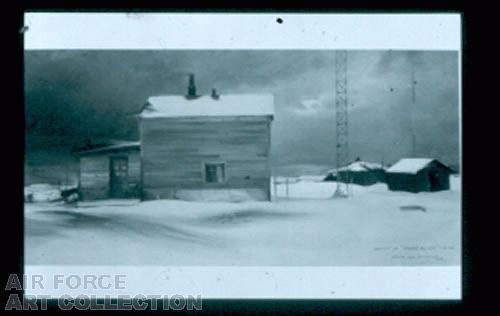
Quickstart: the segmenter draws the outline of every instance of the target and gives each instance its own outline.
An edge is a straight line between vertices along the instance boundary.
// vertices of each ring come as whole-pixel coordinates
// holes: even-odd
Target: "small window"
[[[220,183],[225,182],[225,163],[205,163],[205,181],[208,183]]]

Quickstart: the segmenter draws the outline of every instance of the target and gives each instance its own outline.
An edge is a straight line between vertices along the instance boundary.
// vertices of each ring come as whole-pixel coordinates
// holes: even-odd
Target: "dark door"
[[[439,173],[437,170],[432,170],[429,174],[430,187],[430,191],[436,191],[441,189]]]
[[[127,192],[128,186],[128,156],[110,156],[110,196],[114,198],[120,198],[125,197]]]

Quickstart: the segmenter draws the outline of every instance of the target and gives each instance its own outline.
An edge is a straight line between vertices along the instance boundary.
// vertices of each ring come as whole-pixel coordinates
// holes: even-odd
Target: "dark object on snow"
[[[403,211],[419,211],[426,212],[426,208],[422,206],[418,205],[407,205],[405,206],[400,206],[400,210]]]
[[[33,193],[29,193],[24,196],[24,201],[28,203],[33,203],[34,201]]]
[[[70,204],[76,202],[78,199],[78,188],[75,188],[77,187],[69,189],[61,190],[61,196],[64,201],[65,202]]]
[[[326,182],[332,181],[336,181],[337,179],[336,173],[331,171],[329,172],[328,172],[327,176],[322,180]]]
[[[396,191],[406,191],[415,193],[425,191],[429,192],[445,190],[449,190],[450,184],[450,176],[452,169],[446,165],[435,159],[425,158],[408,158],[406,159],[402,159],[392,166],[386,171],[386,180],[389,190]]]

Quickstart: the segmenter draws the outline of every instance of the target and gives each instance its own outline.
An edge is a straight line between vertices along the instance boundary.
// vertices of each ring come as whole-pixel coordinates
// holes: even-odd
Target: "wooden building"
[[[79,179],[78,188],[80,199],[84,200],[114,198],[136,198],[140,197],[141,190],[140,165],[140,142],[120,142],[108,145],[95,147],[79,151]]]
[[[270,183],[271,174],[270,169],[271,124],[274,114],[274,99],[272,95],[219,95],[213,90],[211,95],[201,96],[196,94],[193,75],[191,76],[187,94],[150,97],[138,115],[138,121],[140,140],[136,142],[129,142],[89,149],[79,152],[80,162],[79,195],[83,199],[139,197],[144,200],[150,199],[219,200],[271,200]]]
[[[209,199],[217,196],[224,200],[230,200],[247,197],[256,200],[270,200],[270,169],[271,123],[274,115],[273,108],[274,100],[272,95],[217,95],[214,89],[211,95],[200,96],[196,94],[193,77],[191,77],[187,95],[171,95],[150,97],[139,116],[139,129],[141,145],[141,159],[142,195],[143,199]]]
[[[452,171],[448,166],[435,159],[425,158],[405,158],[407,159],[402,159],[386,170],[386,180],[389,190],[396,191],[402,191],[415,192],[448,190],[450,186],[450,175]]]
[[[367,162],[358,159],[344,167],[338,169],[337,174],[337,178],[339,181],[361,185],[365,186],[374,184],[380,182],[384,182],[385,178],[385,171],[382,165],[377,163]]]

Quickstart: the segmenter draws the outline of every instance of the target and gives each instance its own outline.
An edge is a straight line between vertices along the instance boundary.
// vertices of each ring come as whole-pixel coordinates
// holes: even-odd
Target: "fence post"
[[[276,199],[278,195],[277,192],[277,188],[276,177],[272,177],[272,181],[274,194],[274,196]]]
[[[289,199],[289,179],[290,178],[286,177],[286,198]]]

